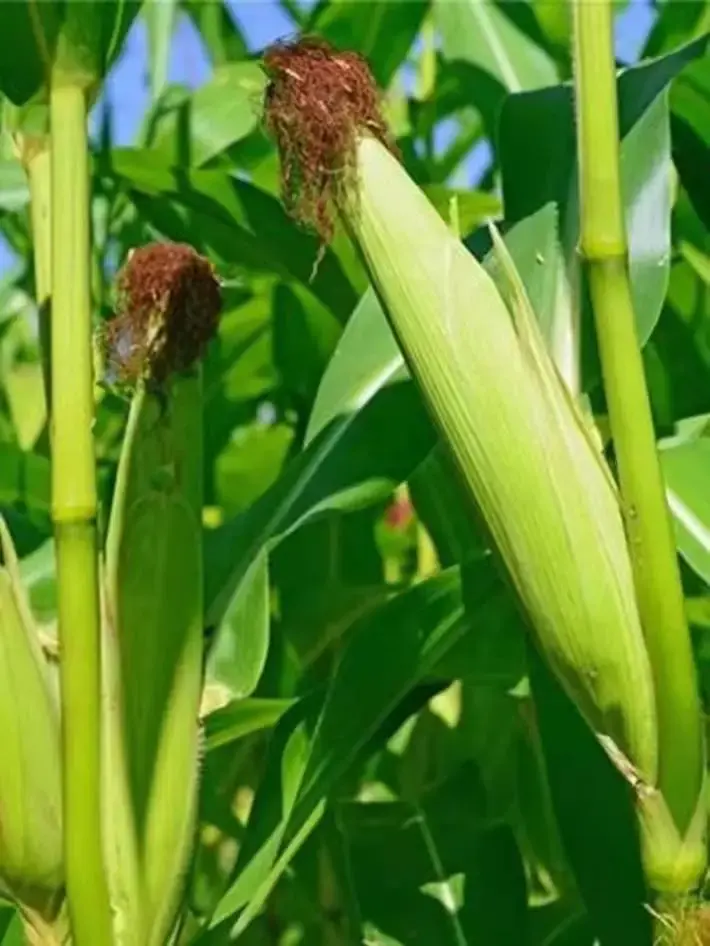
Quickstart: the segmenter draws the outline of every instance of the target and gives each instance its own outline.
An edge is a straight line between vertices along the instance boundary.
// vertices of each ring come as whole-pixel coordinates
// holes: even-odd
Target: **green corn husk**
[[[221,302],[218,282],[209,263],[183,244],[155,243],[132,252],[117,281],[117,314],[107,327],[104,342],[110,372],[133,392],[111,511],[106,552],[104,643],[104,736],[103,821],[106,832],[106,862],[114,919],[114,936],[118,946],[161,946],[170,941],[177,924],[195,833],[201,737],[199,714],[202,685],[203,579],[201,528],[203,452],[202,354],[216,331]]]
[[[364,134],[356,144],[357,191],[340,203],[340,212],[358,247],[406,359],[524,609],[531,630],[554,672],[634,791],[637,804],[645,871],[650,884],[666,891],[683,891],[697,879],[705,861],[702,811],[697,813],[682,839],[656,786],[658,767],[657,717],[653,679],[637,607],[632,570],[618,495],[612,476],[586,422],[552,364],[519,276],[494,228],[492,237],[506,287],[503,298],[492,278],[456,237],[385,146]]]
[[[490,276],[446,226],[439,215],[384,145],[366,135],[357,142],[358,189],[341,212],[360,248],[372,280],[406,358],[465,483],[477,505],[543,651],[568,692],[598,734],[612,742],[646,782],[653,786],[657,770],[655,704],[651,672],[635,602],[633,580],[619,505],[610,474],[547,355],[523,292],[511,281],[510,310]]]
[[[548,358],[523,293],[511,284],[510,311],[490,276],[447,227],[439,215],[385,147],[368,136],[357,145],[358,192],[344,213],[411,369],[487,527],[547,658],[596,731],[614,742],[650,785],[654,783],[657,767],[654,693],[650,668],[635,602],[633,583],[619,503],[609,473]]]
[[[201,373],[172,383],[166,408],[141,386],[134,397],[120,465],[107,551],[107,619],[105,627],[105,760],[104,803],[110,896],[114,907],[116,941],[123,946],[162,946],[174,925],[194,839],[200,750],[199,708],[202,679],[201,458]]]
[[[0,516],[0,546],[4,563],[0,570],[0,787],[0,889],[23,905],[30,912],[37,912],[50,922],[61,900],[64,880],[62,845],[60,738],[59,710],[37,634],[18,571],[18,565],[12,541],[4,521]]]

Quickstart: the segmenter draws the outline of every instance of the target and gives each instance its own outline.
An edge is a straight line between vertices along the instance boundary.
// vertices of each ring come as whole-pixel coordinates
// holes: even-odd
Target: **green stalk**
[[[80,86],[53,84],[50,89],[50,115],[52,135],[52,250],[53,326],[51,344],[52,378],[52,513],[55,526],[63,733],[63,795],[65,863],[74,946],[110,946],[112,941],[109,904],[102,852],[100,805],[100,619],[98,581],[96,515],[97,501],[92,431],[93,397],[90,291],[89,182],[86,93]]]
[[[639,609],[653,671],[658,715],[659,771],[657,784],[682,836],[697,810],[704,777],[704,746],[697,684],[673,533],[657,451],[651,411],[636,328],[629,276],[627,244],[620,189],[618,111],[611,0],[578,0],[574,4],[578,152],[580,165],[581,251],[586,260],[612,435],[618,464],[619,478]]]

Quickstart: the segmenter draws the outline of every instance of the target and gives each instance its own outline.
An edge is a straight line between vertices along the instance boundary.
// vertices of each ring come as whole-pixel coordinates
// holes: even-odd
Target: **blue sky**
[[[110,104],[114,141],[120,145],[130,145],[134,140],[149,101],[148,72],[148,46],[145,26],[139,18],[126,40],[124,51],[108,80],[104,95]],[[294,32],[293,23],[274,0],[226,0],[232,15],[253,48],[258,49],[280,37]],[[176,25],[167,80],[192,88],[197,87],[209,77],[210,65],[199,37],[186,16],[181,16]],[[631,62],[636,59],[654,18],[649,0],[630,0],[626,10],[617,20],[616,41],[617,54],[622,61]],[[12,263],[12,255],[0,241],[0,274]],[[92,128],[96,129],[103,104],[99,102],[92,115]],[[472,167],[485,161],[485,154],[474,155]]]

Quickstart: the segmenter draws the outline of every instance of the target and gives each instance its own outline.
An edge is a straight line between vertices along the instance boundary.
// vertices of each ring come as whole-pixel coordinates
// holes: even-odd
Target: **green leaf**
[[[265,86],[265,75],[255,62],[234,62],[217,67],[208,81],[201,86],[181,103],[160,118],[159,130],[151,144],[151,150],[157,151],[170,165],[198,167],[207,163],[236,143],[249,135],[258,126],[259,106]]]
[[[12,213],[20,212],[29,202],[29,190],[26,175],[18,160],[5,159],[0,162],[0,209]]]
[[[505,242],[523,281],[528,296],[552,355],[559,364],[565,343],[564,334],[569,317],[569,298],[562,288],[563,274],[560,269],[561,264],[557,252],[558,248],[557,239],[558,213],[554,203],[548,203],[531,215],[519,221],[505,233]],[[505,277],[495,252],[487,258],[487,267],[500,289],[505,287]]]
[[[388,384],[407,376],[401,353],[374,291],[369,288],[361,299],[344,329],[330,362],[322,378],[309,419],[305,440],[306,447],[336,418],[346,413],[354,413],[363,408],[377,392]]]
[[[361,630],[355,632],[333,679],[313,738],[307,767],[303,780],[300,805],[310,804],[345,771],[358,746],[375,733],[382,720],[410,688],[436,669],[445,655],[468,634],[475,636],[478,627],[470,625],[461,612],[457,570],[449,570],[435,578],[419,583],[381,607],[363,620]],[[489,557],[481,556],[476,563],[476,604],[479,610],[477,617],[483,623],[488,615],[497,608],[502,590],[497,573]],[[357,694],[367,687],[368,701],[360,701],[356,711]],[[392,633],[386,638],[387,628],[396,629],[396,636]]]
[[[667,289],[670,257],[670,227],[671,181],[666,171],[670,155],[667,88],[672,79],[689,63],[704,52],[706,40],[683,48],[662,59],[623,70],[618,83],[620,116],[622,184],[628,233],[633,295],[641,344],[647,341],[657,322]],[[509,97],[502,109],[500,128],[500,143],[506,217],[510,224],[530,216],[543,206],[553,203],[559,210],[559,292],[570,297],[572,309],[582,304],[579,288],[579,264],[576,251],[579,230],[574,123],[571,86],[559,86]],[[587,387],[600,376],[591,314],[585,307],[582,325],[583,349],[583,387]],[[568,274],[565,286],[564,269]]]
[[[687,233],[693,236],[692,229],[697,220],[689,206],[687,195],[683,194],[676,207],[674,226],[679,235],[676,258],[672,266],[668,294],[658,324],[644,351],[645,368],[656,426],[662,434],[671,434],[675,421],[710,411],[710,348],[708,330],[710,292],[707,273],[710,263],[707,253],[683,238]],[[701,246],[707,241],[703,231],[699,238]]]
[[[495,144],[500,107],[508,93],[495,76],[469,61],[458,59],[446,59],[437,55],[436,83],[430,97],[422,102],[410,102],[410,113],[414,131],[425,139],[431,135],[439,123],[450,117],[455,117],[462,127],[462,138],[465,144],[464,150],[458,154],[458,160],[447,155],[436,170],[436,180],[447,180],[448,176],[440,177],[446,167],[450,167],[449,174],[453,173],[465,155],[484,134]]]
[[[436,665],[432,675],[438,678],[463,679],[470,685],[501,691],[512,690],[523,679],[526,672],[525,639],[526,630],[521,620],[515,599],[503,585],[481,611],[481,575],[487,576],[486,570],[481,571],[481,556],[485,554],[484,550],[474,552],[471,546],[460,570],[463,612],[460,619],[470,628]],[[450,614],[454,614],[453,605]]]
[[[673,517],[677,547],[684,560],[706,583],[710,584],[710,496],[707,486],[710,475],[710,439],[705,431],[701,435],[680,443],[673,439],[661,444],[660,457],[666,488],[667,500]]]
[[[31,609],[36,620],[41,623],[47,623],[53,621],[56,617],[57,594],[56,589],[56,569],[54,545],[54,539],[48,539],[30,554],[20,560],[20,573],[23,585],[29,597]]]
[[[286,388],[304,405],[310,405],[315,397],[321,377],[342,332],[341,325],[331,312],[297,285],[292,287],[282,284],[275,288],[273,304],[273,338],[274,360]]]
[[[4,908],[0,910],[0,943],[3,946],[24,946],[25,942],[25,938],[21,919],[19,914],[14,908]]]
[[[242,512],[275,482],[292,445],[294,434],[292,427],[283,423],[262,424],[257,421],[252,424],[233,429],[230,441],[217,457],[214,467],[215,503],[229,516]]]
[[[58,28],[56,4],[31,5],[26,3],[5,3],[0,6],[0,32],[5,40],[5,52],[0,63],[0,91],[15,105],[24,105],[39,92],[45,82],[46,70],[37,45],[35,22],[41,33],[49,33],[53,39],[50,48],[55,44]]]
[[[456,201],[457,222],[461,235],[465,237],[475,229],[491,219],[502,217],[502,203],[496,195],[478,190],[463,190],[449,187],[442,184],[423,184],[422,190],[444,220],[449,222],[450,218],[452,202]]]
[[[597,738],[560,687],[531,644],[528,649],[531,686],[534,698],[553,805],[565,851],[583,900],[589,912],[592,928],[604,946],[652,946],[651,917],[645,906],[649,901],[642,870],[635,814],[626,782],[612,764]]]
[[[263,776],[250,813],[232,882],[213,913],[210,926],[219,928],[220,921],[243,907],[259,910],[269,892],[274,879],[270,877],[272,864],[277,860],[279,851],[298,792],[308,755],[308,731],[320,706],[321,694],[316,692],[300,700],[286,711],[276,726],[269,745]],[[208,944],[221,942],[219,937],[213,938],[208,934],[197,941]],[[323,806],[319,805],[313,815],[313,828],[322,814]]]
[[[697,214],[707,229],[710,216],[710,200],[707,183],[700,171],[702,166],[697,163],[707,160],[710,143],[710,133],[708,129],[708,117],[710,113],[710,57],[706,54],[702,59],[692,63],[674,83],[671,92],[671,124],[673,139],[673,158],[682,183]]]
[[[225,298],[225,310],[220,320],[218,337],[210,347],[204,362],[205,465],[209,473],[205,487],[205,500],[207,504],[222,502],[235,512],[262,492],[266,484],[257,485],[250,476],[239,476],[239,493],[235,492],[232,474],[234,461],[246,473],[246,468],[239,464],[253,436],[259,437],[259,425],[249,423],[253,418],[253,405],[247,411],[245,406],[270,395],[277,386],[278,378],[272,355],[271,302],[268,290],[253,283],[255,293],[231,307]],[[268,454],[261,472],[273,473],[273,463],[285,438],[285,428],[279,424],[279,434],[268,434],[269,445],[259,444]],[[223,466],[217,470],[215,463],[225,450],[232,455],[221,460]],[[238,432],[236,445],[231,444],[236,425],[246,429]]]
[[[344,515],[330,515],[309,523],[293,532],[274,549],[271,556],[271,579],[278,606],[278,634],[303,676],[323,665],[341,649],[355,622],[389,597],[391,593],[384,580],[382,557],[376,539],[376,528],[381,512],[381,504]]]
[[[313,30],[338,48],[357,51],[367,59],[377,83],[382,87],[386,87],[407,55],[419,31],[431,0],[332,0],[323,5],[309,24],[309,30]]]
[[[433,428],[423,410],[414,408],[419,396],[410,381],[384,389],[357,413],[342,415],[330,423],[286,469],[277,482],[246,512],[205,535],[206,577],[206,621],[208,626],[218,626],[238,603],[244,578],[254,559],[300,525],[328,512],[360,508],[387,497],[432,448],[435,441]],[[408,418],[405,426],[401,422],[402,417]]]
[[[49,459],[34,453],[24,452],[13,446],[0,443],[0,506],[12,506],[28,515],[31,520],[41,526],[48,525],[50,518],[50,507],[51,471]]]
[[[210,649],[207,670],[208,679],[221,685],[229,694],[231,699],[242,699],[251,695],[256,688],[264,668],[268,654],[270,634],[270,611],[268,557],[265,547],[251,564],[243,579],[240,589],[220,626],[214,646]]]
[[[702,35],[710,24],[707,5],[703,3],[680,3],[666,2],[658,5],[654,23],[642,52],[642,58],[656,57],[669,52],[681,45]]]
[[[208,715],[205,722],[205,747],[207,752],[241,739],[255,732],[275,726],[287,710],[296,704],[294,700],[249,698],[242,700],[235,700]]]
[[[571,7],[566,4],[549,3],[545,0],[533,0],[533,7],[536,19],[547,40],[558,54],[567,58],[571,47],[572,19]]]
[[[339,263],[332,253],[327,251],[311,281],[318,248],[315,238],[303,233],[290,221],[277,199],[249,183],[218,171],[178,170],[170,167],[161,156],[136,149],[114,149],[111,156],[110,173],[124,184],[143,219],[169,239],[189,243],[219,262],[236,264],[239,268],[296,279],[311,290],[334,314],[345,321],[355,303],[354,292]]]
[[[451,778],[418,801],[355,803],[340,806],[338,819],[347,838],[354,885],[368,943],[393,942],[409,946],[428,946],[433,943],[456,946],[480,943],[497,946],[528,942],[527,894],[522,861],[509,825],[486,827],[480,798],[476,798],[475,783],[465,767]]]
[[[460,482],[455,475],[443,444],[439,444],[413,473],[408,482],[409,491],[418,517],[433,540],[440,563],[444,568],[463,561],[472,553],[485,547],[485,542],[469,513]]]
[[[410,588],[362,620],[352,635],[335,672],[311,736],[303,729],[292,732],[288,757],[289,784],[281,788],[281,778],[273,786],[265,780],[258,794],[237,868],[237,877],[218,905],[212,924],[217,925],[248,904],[234,930],[244,930],[295,852],[320,816],[326,796],[354,761],[371,752],[370,740],[380,741],[384,724],[405,696],[432,671],[447,652],[466,632],[467,626],[457,609],[458,585],[456,570]],[[478,603],[482,614],[487,606],[494,606],[500,591],[499,579],[487,556],[479,560]],[[287,771],[286,748],[280,770]],[[297,758],[295,769],[291,769],[291,758]]]
[[[202,0],[182,0],[182,4],[198,30],[215,67],[245,58],[249,51],[247,41],[237,26],[224,0],[212,0],[208,4]]]
[[[477,67],[495,78],[510,93],[552,85],[557,79],[557,73],[553,62],[542,49],[533,42],[508,18],[501,5],[479,0],[435,0],[434,7],[436,24],[441,34],[444,54],[448,60],[461,60]]]
[[[153,100],[158,99],[165,89],[167,84],[170,52],[177,11],[177,0],[162,0],[158,3],[149,3],[144,6],[142,11],[146,25],[148,40],[148,59],[150,74],[150,89]]]
[[[50,1],[41,3],[11,3],[0,6],[0,30],[5,40],[7,53],[0,64],[0,89],[15,105],[23,105],[39,92],[45,82],[48,68],[56,70],[65,80],[95,84],[100,83],[119,53],[123,41],[141,6],[142,0],[87,0],[81,4]]]

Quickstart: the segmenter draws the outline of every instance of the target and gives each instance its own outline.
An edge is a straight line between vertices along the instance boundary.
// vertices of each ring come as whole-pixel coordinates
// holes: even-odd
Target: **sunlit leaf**
[[[269,644],[270,622],[269,577],[266,547],[252,562],[240,586],[240,594],[233,599],[220,625],[215,644],[210,651],[207,669],[208,680],[218,683],[227,691],[232,699],[242,699],[254,692],[265,665]]]
[[[198,167],[205,164],[251,133],[256,128],[260,113],[259,107],[265,83],[264,72],[253,62],[237,62],[219,66],[208,80],[182,102],[160,119],[159,130],[150,148],[160,153],[171,164]]]
[[[673,518],[678,549],[685,561],[710,585],[710,496],[707,486],[710,473],[710,438],[704,433],[684,441],[669,440],[659,452],[665,481],[667,499]]]
[[[545,52],[533,42],[506,16],[504,5],[478,0],[435,0],[434,6],[436,22],[442,36],[443,50],[447,59],[468,62],[494,77],[509,92],[518,92],[550,85],[556,81],[557,75],[554,65]]]
[[[146,23],[149,49],[150,87],[153,99],[157,99],[164,90],[167,82],[171,44],[176,19],[177,5],[177,0],[162,0],[158,3],[149,3],[144,5],[142,12]]]
[[[659,317],[668,284],[671,238],[670,228],[671,182],[668,172],[670,149],[667,86],[681,70],[704,52],[707,40],[701,40],[659,59],[624,70],[619,77],[618,88],[620,119],[622,184],[627,223],[633,295],[640,341],[646,343]],[[510,96],[501,112],[500,141],[506,219],[512,223],[527,217],[545,205],[555,204],[559,212],[559,245],[557,265],[560,293],[569,298],[568,308],[577,309],[583,304],[577,250],[579,232],[574,123],[571,86],[567,85]],[[583,388],[599,378],[598,359],[591,313],[586,310],[582,322]]]
[[[199,32],[212,60],[214,65],[220,65],[229,62],[235,62],[245,57],[248,52],[248,43],[230,13],[228,5],[222,0],[211,0],[207,3],[202,0],[181,0],[183,5]]]
[[[366,57],[376,79],[381,86],[386,87],[395,72],[407,55],[421,26],[429,4],[429,0],[331,0],[328,4],[322,5],[320,11],[309,23],[309,29],[315,31],[337,47],[356,50]]]
[[[287,710],[295,703],[291,700],[265,699],[252,698],[252,699],[235,700],[208,715],[205,723],[206,748],[208,752],[224,745],[234,742],[260,730],[273,727]]]

